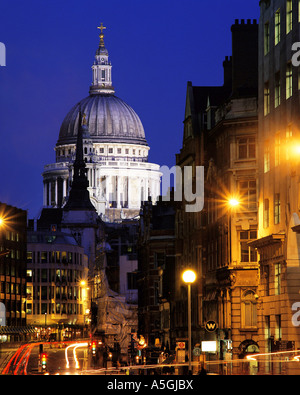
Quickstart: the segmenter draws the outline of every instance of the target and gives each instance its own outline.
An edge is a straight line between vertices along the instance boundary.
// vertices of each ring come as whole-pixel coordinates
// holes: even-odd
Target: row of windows
[[[17,262],[13,261],[9,261],[5,263],[7,264],[0,264],[0,275],[11,276],[11,277],[22,278],[25,276],[25,266],[23,263],[19,264]]]
[[[81,289],[79,286],[40,286],[35,287],[28,285],[26,291],[27,296],[27,300],[51,300],[55,298],[57,300],[76,300],[81,299],[82,294]]]
[[[73,252],[61,251],[39,251],[35,252],[29,251],[27,253],[27,263],[40,263],[44,264],[49,263],[75,264],[82,265],[82,254]]]
[[[282,143],[282,135],[279,131],[275,135],[275,144],[273,148],[274,156],[272,158],[274,161],[273,163],[275,167],[279,166],[282,160],[282,152],[284,148],[285,154],[285,160],[289,160],[291,157],[295,148],[293,145],[293,141],[292,139],[293,135],[292,126],[290,125],[286,129],[284,143]],[[264,141],[264,173],[269,172],[271,168],[271,144],[269,140]],[[298,156],[298,151],[297,154]]]
[[[121,154],[130,155],[146,156],[148,151],[144,150],[132,148],[132,149],[127,148],[123,148],[117,147],[118,148],[108,147],[107,150],[103,147],[99,147],[99,153],[97,149],[93,148],[88,149],[87,147],[84,147],[84,154],[95,154],[95,155],[108,153],[109,154],[114,154],[123,155]],[[70,156],[75,153],[75,152],[70,149],[66,150],[67,149],[61,149],[57,151],[57,155],[60,156]]]
[[[255,159],[256,157],[256,138],[254,137],[248,136],[244,136],[242,137],[237,137],[236,142],[236,158],[240,160],[247,159]],[[228,140],[225,138],[221,138],[221,136],[218,140],[218,148],[222,149],[226,149],[226,144],[228,148]]]
[[[5,302],[6,314],[13,313],[19,313],[20,315],[20,312],[25,313],[26,303],[22,303],[21,301],[11,300],[6,300]]]
[[[111,154],[112,154],[116,153],[120,155],[123,154],[127,155],[131,154],[133,155],[137,155],[141,156],[142,155],[146,156],[146,152],[145,150],[143,151],[140,149],[134,149],[124,148],[126,149],[118,148],[115,149],[111,147],[108,148],[108,153]],[[106,151],[105,150],[104,148],[100,148],[99,151],[100,154],[102,154]]]
[[[24,284],[15,283],[9,282],[0,282],[0,293],[4,294],[19,295],[24,294]]]
[[[41,282],[50,282],[73,283],[78,281],[81,277],[81,271],[74,270],[56,269],[27,269],[27,282],[34,282],[32,283]]]
[[[274,214],[274,224],[276,225],[280,223],[281,219],[281,208],[280,193],[275,193],[274,198],[273,212]],[[263,216],[263,224],[264,228],[268,228],[270,225],[270,206],[269,199],[264,199]]]
[[[262,268],[263,275],[262,278],[264,279],[265,283],[265,288],[264,286],[265,292],[265,296],[270,296],[271,274],[269,269],[273,269],[272,278],[273,276],[272,281],[273,285],[274,295],[280,295],[281,293],[281,282],[282,266],[280,262],[278,262],[271,266],[265,264]]]
[[[41,305],[38,303],[27,303],[26,310],[27,314],[61,314],[77,314],[82,315],[83,313],[83,308],[82,304],[68,303],[41,303]]]
[[[285,95],[286,99],[292,98],[293,90],[293,74],[292,63],[289,62],[286,67],[285,82]],[[282,96],[281,79],[280,72],[275,73],[275,93],[273,98],[274,102],[273,103],[275,109],[281,104],[282,100]],[[271,110],[271,102],[270,85],[269,81],[264,84],[264,114],[265,116],[269,114]],[[300,72],[298,72],[298,89],[300,89]]]
[[[12,259],[16,259],[18,260],[23,259],[23,256],[22,251],[9,248],[9,253],[5,256]],[[0,246],[0,252],[7,250],[7,249],[2,246]]]
[[[6,230],[5,235],[6,240],[11,241],[13,241],[20,242],[22,238],[20,234],[16,232],[12,231],[7,231]]]
[[[275,325],[271,325],[271,318],[268,314],[268,316],[265,316],[265,337],[266,339],[270,339],[273,335],[274,336],[274,340],[277,340],[282,339],[282,332],[281,315],[275,315]]]
[[[282,28],[282,11],[280,8],[274,13],[274,18],[272,22],[274,22],[273,26],[274,28],[274,44],[275,46],[279,44],[281,40]],[[288,34],[292,31],[293,27],[293,4],[292,0],[286,0],[286,34]],[[264,54],[266,55],[270,52],[271,30],[271,25],[270,21],[267,21],[264,26]],[[300,23],[300,2],[299,0],[298,11],[298,20]]]

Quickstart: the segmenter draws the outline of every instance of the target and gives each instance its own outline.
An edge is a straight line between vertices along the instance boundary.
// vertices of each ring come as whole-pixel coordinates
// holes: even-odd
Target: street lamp
[[[192,359],[191,342],[192,341],[191,337],[191,284],[195,283],[196,278],[196,274],[193,270],[189,269],[183,272],[182,277],[183,281],[188,285],[188,349],[189,369],[189,374],[192,374],[191,359]]]
[[[236,207],[240,204],[239,200],[235,198],[232,198],[228,200],[228,205],[229,203],[230,208]]]

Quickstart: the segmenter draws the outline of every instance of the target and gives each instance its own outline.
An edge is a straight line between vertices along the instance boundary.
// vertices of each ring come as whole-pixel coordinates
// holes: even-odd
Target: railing
[[[152,170],[159,171],[160,167],[159,165],[146,162],[130,161],[115,161],[106,160],[96,164],[101,166],[100,167],[100,168],[111,167],[125,168],[127,169],[131,167],[140,168],[142,168],[148,170]],[[45,172],[53,170],[68,170],[70,164],[67,162],[58,162],[60,163],[55,163],[46,165],[44,166],[44,170]],[[86,167],[88,168],[92,168],[95,163],[86,163]]]

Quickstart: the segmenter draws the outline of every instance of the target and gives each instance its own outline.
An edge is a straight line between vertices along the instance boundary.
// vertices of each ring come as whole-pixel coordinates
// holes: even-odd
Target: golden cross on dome
[[[107,29],[106,28],[105,26],[104,28],[102,21],[100,27],[98,27],[96,28],[101,30],[101,35],[103,35],[103,30]]]
[[[105,26],[104,28],[102,21],[100,27],[97,27],[97,29],[101,30],[101,34],[99,35],[100,41],[100,47],[104,47],[105,46],[104,43],[104,37],[103,30],[107,28]]]

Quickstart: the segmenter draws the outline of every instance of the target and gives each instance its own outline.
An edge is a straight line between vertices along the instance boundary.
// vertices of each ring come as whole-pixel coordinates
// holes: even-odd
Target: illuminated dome
[[[135,218],[139,213],[142,201],[147,201],[149,197],[155,202],[160,194],[160,182],[161,174],[159,165],[147,162],[150,148],[147,143],[143,126],[139,117],[131,107],[115,95],[115,91],[112,85],[112,66],[109,60],[108,52],[104,44],[103,27],[101,23],[100,43],[96,53],[92,68],[93,77],[88,96],[76,104],[68,113],[62,123],[57,143],[55,148],[56,162],[46,165],[43,172],[44,190],[43,203],[45,207],[66,207],[70,194],[75,172],[76,146],[78,132],[83,126],[82,143],[83,157],[87,179],[87,188],[91,202],[104,221],[114,221],[126,218]]]
[[[78,129],[79,115],[79,110],[86,115],[86,120],[90,136],[93,143],[121,143],[130,144],[147,145],[143,126],[138,116],[134,110],[121,99],[112,94],[99,94],[92,94],[81,101],[72,108],[65,118],[62,124],[57,145],[70,144],[75,144]]]
[[[138,116],[134,110],[122,100],[114,95],[115,91],[112,85],[112,66],[109,60],[109,55],[104,43],[103,27],[101,27],[100,42],[98,50],[97,48],[95,59],[92,67],[93,71],[93,81],[89,91],[90,95],[74,106],[67,115],[62,123],[57,146],[76,143],[79,117],[79,112],[85,115],[90,137],[93,143],[114,143],[135,144],[147,146],[147,142],[145,138],[144,128]]]

